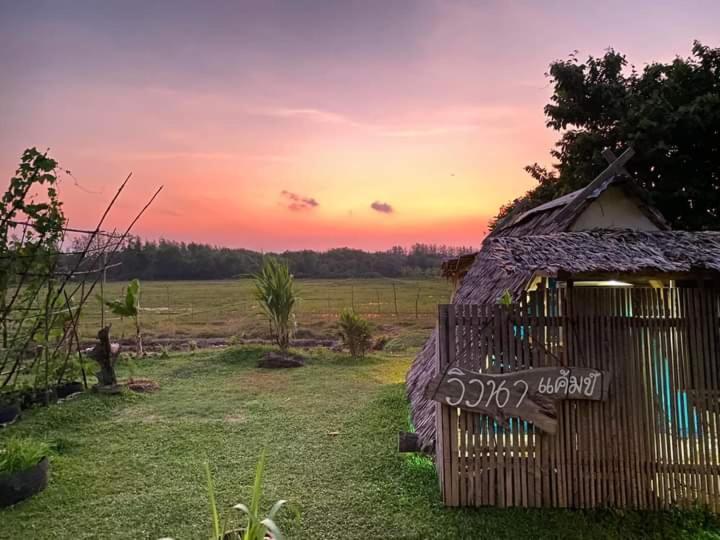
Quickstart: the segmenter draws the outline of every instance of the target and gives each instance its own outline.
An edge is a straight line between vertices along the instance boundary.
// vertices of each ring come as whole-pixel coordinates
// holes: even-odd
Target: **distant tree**
[[[143,241],[136,237],[131,237],[107,260],[111,267],[108,271],[108,280],[121,281],[137,278],[146,280],[203,279],[225,279],[253,276],[261,269],[264,254],[244,249],[234,249],[194,243],[187,244],[164,239],[157,241]],[[398,247],[385,251],[371,252],[347,248],[339,248],[321,252],[308,250],[298,251],[287,251],[277,255],[287,262],[291,271],[295,276],[305,278],[341,278],[418,276],[437,275],[443,258],[473,251],[471,247],[453,247],[422,244],[417,244],[408,250]],[[84,245],[75,245],[72,251],[80,251]]]
[[[632,66],[628,72],[626,56],[610,49],[600,58],[590,57],[582,64],[574,53],[566,60],[552,62],[549,74],[555,89],[550,103],[544,108],[548,126],[563,133],[550,154],[557,162],[550,171],[536,164],[526,167],[526,171],[539,182],[537,187],[501,208],[491,226],[513,211],[521,211],[583,187],[608,165],[601,153],[604,148],[611,148],[618,153],[631,145],[637,152],[626,167],[638,183],[649,192],[653,202],[676,229],[719,229],[720,222],[720,49],[707,47],[695,41],[689,58],[678,58],[668,63],[651,63],[639,72]]]
[[[255,295],[270,324],[272,336],[283,353],[288,349],[292,330],[294,325],[294,310],[298,299],[293,276],[290,272],[287,264],[273,257],[266,257],[260,271],[255,277],[256,290]]]

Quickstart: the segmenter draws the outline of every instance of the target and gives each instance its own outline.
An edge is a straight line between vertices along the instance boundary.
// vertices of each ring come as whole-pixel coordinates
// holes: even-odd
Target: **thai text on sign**
[[[556,401],[562,399],[601,400],[606,398],[610,379],[609,374],[596,369],[571,367],[551,367],[523,370],[499,374],[485,374],[477,373],[457,367],[452,367],[444,374],[431,381],[426,390],[426,397],[450,406],[490,415],[503,424],[508,417],[517,417],[531,422],[544,431],[555,433],[557,428]]]

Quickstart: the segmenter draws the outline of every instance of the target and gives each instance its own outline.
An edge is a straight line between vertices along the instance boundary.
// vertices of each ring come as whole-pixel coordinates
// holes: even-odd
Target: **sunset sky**
[[[76,177],[63,179],[62,193],[72,226],[91,226],[124,177],[132,170],[134,176],[109,225],[123,225],[161,183],[165,190],[135,231],[146,238],[164,238],[267,250],[349,246],[375,250],[418,241],[477,246],[496,208],[534,185],[522,166],[533,162],[548,163],[550,147],[558,135],[545,127],[542,109],[552,91],[545,76],[549,62],[578,50],[581,56],[600,55],[609,45],[628,55],[634,65],[688,55],[693,39],[720,46],[720,1],[666,3],[660,0],[628,2],[352,1],[59,1],[0,0],[0,172],[5,183],[25,147],[47,148]]]

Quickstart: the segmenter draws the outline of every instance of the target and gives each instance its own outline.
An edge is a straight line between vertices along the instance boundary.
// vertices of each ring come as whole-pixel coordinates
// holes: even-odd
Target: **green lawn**
[[[208,538],[208,512],[202,463],[209,458],[215,473],[219,501],[224,508],[247,499],[256,459],[264,447],[269,452],[265,502],[287,497],[296,509],[278,520],[289,538],[317,539],[472,538],[635,538],[645,536],[673,538],[715,538],[718,524],[702,513],[660,513],[555,511],[551,510],[447,509],[440,504],[433,465],[427,460],[396,453],[397,432],[407,428],[408,414],[402,381],[411,358],[383,355],[360,361],[315,349],[307,367],[281,371],[261,371],[254,366],[263,349],[240,348],[142,360],[137,373],[160,382],[161,390],[151,395],[102,396],[88,394],[70,402],[34,411],[16,425],[0,433],[0,438],[16,433],[45,437],[56,444],[51,483],[45,492],[11,509],[0,510],[0,537],[9,539],[156,538],[196,539]]]

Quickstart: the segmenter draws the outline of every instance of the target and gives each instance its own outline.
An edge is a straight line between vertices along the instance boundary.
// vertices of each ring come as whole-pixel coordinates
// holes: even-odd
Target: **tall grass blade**
[[[209,499],[212,522],[213,530],[213,540],[222,540],[223,532],[220,525],[220,519],[217,507],[214,484],[210,468],[209,462],[205,462],[205,467],[207,482],[208,497]]]

